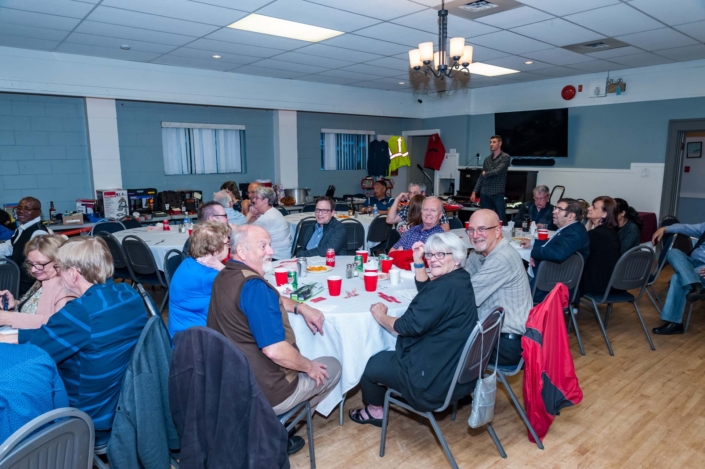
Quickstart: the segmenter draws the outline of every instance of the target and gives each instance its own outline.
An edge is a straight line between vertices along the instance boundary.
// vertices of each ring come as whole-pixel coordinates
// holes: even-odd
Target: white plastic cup
[[[400,278],[401,270],[397,268],[392,268],[389,272],[390,280],[390,284],[393,285],[398,285],[400,281]]]

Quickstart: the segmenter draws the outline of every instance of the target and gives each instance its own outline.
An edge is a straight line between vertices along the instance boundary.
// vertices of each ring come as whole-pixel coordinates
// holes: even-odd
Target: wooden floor
[[[486,430],[468,428],[469,406],[460,408],[456,421],[451,421],[449,411],[436,417],[460,468],[500,467],[585,468],[634,468],[705,467],[705,307],[695,307],[689,331],[685,335],[667,337],[651,335],[657,351],[651,351],[631,305],[616,305],[607,330],[616,356],[609,355],[592,311],[584,306],[579,310],[578,321],[587,356],[580,355],[574,333],[570,337],[574,361],[584,399],[578,406],[565,409],[556,418],[543,442],[546,449],[540,450],[528,441],[526,429],[500,383],[495,410],[494,426],[508,456],[507,460],[500,457]],[[419,426],[418,420],[399,410],[391,411],[385,457],[379,458],[380,428],[355,424],[346,415],[343,427],[338,425],[338,413],[335,409],[327,419],[316,413],[313,419],[317,468],[448,468],[447,460],[428,423]],[[657,312],[646,295],[638,303],[649,331],[661,323]],[[308,446],[290,458],[292,468],[309,468]],[[357,388],[349,394],[345,410],[361,406],[361,393]],[[521,393],[523,372],[510,379],[510,384],[522,403]],[[668,280],[672,272],[668,266],[660,278]],[[305,426],[297,432],[306,439]],[[665,281],[656,286],[659,291],[666,286]]]

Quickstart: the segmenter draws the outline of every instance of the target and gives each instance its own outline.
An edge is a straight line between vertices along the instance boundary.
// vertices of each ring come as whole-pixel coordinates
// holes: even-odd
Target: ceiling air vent
[[[600,41],[601,42],[597,42],[589,44],[586,44],[582,47],[584,47],[596,50],[601,49],[609,48],[612,47],[608,44],[604,42]]]
[[[607,38],[597,41],[590,41],[582,43],[565,46],[563,48],[570,51],[582,54],[587,54],[624,47],[629,45],[628,44],[613,38]]]
[[[445,0],[445,7],[449,12],[449,14],[454,15],[468,19],[475,19],[492,15],[520,7],[524,5],[515,0],[477,0],[473,1],[469,0]],[[440,5],[436,5],[434,9],[440,9]]]
[[[497,5],[486,0],[478,0],[473,2],[458,6],[460,9],[474,13],[477,12],[494,8],[497,8]]]

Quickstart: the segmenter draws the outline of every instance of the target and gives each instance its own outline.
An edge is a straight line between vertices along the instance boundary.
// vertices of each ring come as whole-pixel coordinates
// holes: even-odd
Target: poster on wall
[[[687,158],[701,158],[702,154],[702,142],[691,142],[687,144]]]

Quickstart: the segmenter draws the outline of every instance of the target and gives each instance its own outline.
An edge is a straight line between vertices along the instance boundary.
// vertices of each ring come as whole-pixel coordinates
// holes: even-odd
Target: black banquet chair
[[[353,218],[342,219],[341,222],[346,229],[347,234],[346,255],[355,255],[355,251],[364,248],[365,242],[365,233],[364,226],[357,220]]]
[[[387,215],[380,215],[374,218],[368,229],[367,238],[368,247],[374,245],[375,250],[385,250],[387,240],[389,239],[390,233],[393,229],[392,225],[386,224]]]
[[[164,288],[166,292],[159,311],[163,311],[168,299],[168,285],[164,276],[158,268],[152,252],[146,243],[138,237],[133,235],[128,235],[123,238],[122,243],[122,247],[126,257],[127,263],[134,275],[136,283],[160,286]]]
[[[15,262],[9,259],[0,256],[0,290],[9,290],[15,298],[19,298],[20,271],[19,268]]]
[[[120,220],[120,221],[126,229],[130,229],[141,228],[142,226],[140,222],[136,219],[132,217],[126,217]]]
[[[125,230],[127,228],[120,221],[112,220],[110,221],[103,221],[95,224],[91,230],[90,235],[93,236],[97,233],[102,232],[114,233],[116,232]]]
[[[168,287],[170,287],[171,280],[176,271],[186,257],[182,250],[175,249],[171,249],[165,254],[164,259],[164,276]]]
[[[102,231],[95,234],[95,236],[103,239],[106,243],[110,251],[113,258],[114,269],[114,273],[113,277],[117,279],[128,280],[133,282],[137,282],[134,274],[131,270],[122,247],[118,240],[109,232]]]
[[[303,210],[302,208],[302,213],[311,213],[315,212],[315,203],[311,203],[304,205]]]
[[[463,224],[460,220],[460,219],[456,217],[453,217],[448,219],[450,229],[462,229],[464,228]]]
[[[306,217],[301,219],[297,225],[292,243],[292,249],[291,251],[292,257],[296,257],[298,253],[303,247],[302,233],[304,233],[306,229],[316,224],[316,220],[315,217]]]

